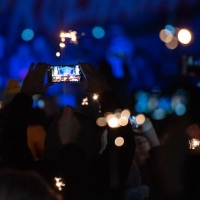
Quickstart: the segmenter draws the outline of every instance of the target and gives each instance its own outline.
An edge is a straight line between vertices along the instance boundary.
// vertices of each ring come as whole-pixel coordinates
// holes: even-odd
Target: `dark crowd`
[[[170,116],[162,133],[158,133],[153,122],[147,115],[144,122],[137,127],[134,122],[128,121],[127,125],[114,128],[108,125],[101,127],[97,125],[96,120],[107,113],[113,113],[119,109],[125,109],[124,103],[112,88],[99,68],[88,63],[79,63],[84,79],[80,84],[80,89],[89,94],[98,94],[98,109],[94,109],[93,112],[81,112],[68,105],[57,110],[51,104],[47,110],[33,107],[33,99],[35,95],[45,95],[46,90],[56,83],[45,83],[45,79],[49,65],[45,63],[31,63],[27,74],[21,86],[11,93],[4,93],[4,100],[0,112],[0,200],[194,200],[199,199],[200,177],[200,157],[199,148],[200,130],[198,117],[194,116],[190,110],[182,116]],[[123,145],[116,145],[116,138],[123,138]]]

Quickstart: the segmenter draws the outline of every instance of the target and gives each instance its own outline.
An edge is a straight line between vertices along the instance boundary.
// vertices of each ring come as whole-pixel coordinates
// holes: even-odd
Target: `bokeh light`
[[[145,114],[140,114],[136,115],[136,116],[135,120],[138,125],[141,125],[145,122],[146,118],[144,115]]]
[[[193,150],[200,146],[200,140],[195,138],[191,138],[193,139],[189,140],[189,149],[193,149]]]
[[[93,96],[93,100],[98,100],[99,96],[97,93],[94,93]]]
[[[179,103],[175,108],[174,110],[177,116],[181,116],[185,114],[186,112],[186,107],[183,103]]]
[[[29,41],[33,39],[34,35],[34,31],[31,29],[24,29],[21,34],[22,39],[25,41]]]
[[[37,104],[39,108],[43,109],[45,107],[45,103],[44,100],[40,99],[41,100],[38,100]]]
[[[190,31],[187,29],[183,29],[179,30],[179,31],[177,36],[180,43],[185,44],[185,45],[190,43],[192,39],[192,35]]]
[[[157,120],[161,120],[165,118],[166,114],[166,113],[163,109],[157,108],[159,109],[154,110],[152,114],[152,119]]]
[[[109,115],[108,119],[107,117],[107,122],[108,124],[111,128],[115,128],[119,127],[119,122],[118,118],[114,115]]]
[[[58,45],[62,48],[64,48],[66,46],[64,42],[63,44],[62,42]]]
[[[59,57],[60,57],[60,52],[56,52],[56,56]]]
[[[105,31],[102,27],[96,26],[98,27],[95,27],[92,29],[92,33],[93,37],[97,38],[95,39],[100,39],[104,37],[105,35]]]
[[[107,124],[107,123],[104,117],[99,117],[98,119],[97,117],[96,124],[101,127],[108,125]]]
[[[115,140],[115,145],[119,147],[124,145],[124,141],[123,137],[117,137]]]
[[[176,37],[173,37],[171,41],[166,43],[165,44],[167,48],[172,50],[176,48],[178,45],[178,41]]]

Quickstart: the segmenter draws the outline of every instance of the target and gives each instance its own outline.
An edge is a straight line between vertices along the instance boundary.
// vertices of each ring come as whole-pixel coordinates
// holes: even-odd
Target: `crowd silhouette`
[[[46,89],[51,87],[52,83],[45,83],[45,78],[49,65],[45,63],[31,63],[27,74],[20,89],[16,91],[1,111],[0,144],[1,167],[0,172],[0,200],[44,199],[75,200],[157,200],[198,199],[198,189],[200,185],[200,177],[199,168],[200,161],[198,144],[191,149],[191,144],[195,138],[197,143],[200,136],[200,129],[197,116],[194,120],[191,109],[183,116],[172,116],[166,126],[165,137],[161,137],[150,118],[146,117],[145,122],[137,128],[129,122],[126,126],[111,128],[110,126],[98,127],[96,123],[97,116],[102,116],[106,113],[125,108],[121,99],[111,88],[102,72],[96,67],[88,63],[79,63],[80,67],[85,79],[80,86],[85,92],[92,94],[96,92],[99,96],[98,101],[99,109],[92,115],[78,111],[68,105],[64,106],[49,119],[45,110],[33,108],[33,96],[37,94],[45,94]],[[123,145],[118,146],[114,143],[117,137],[122,137],[124,141]]]

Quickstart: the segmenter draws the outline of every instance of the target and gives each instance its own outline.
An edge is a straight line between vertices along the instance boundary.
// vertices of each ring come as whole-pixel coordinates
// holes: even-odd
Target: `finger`
[[[69,106],[65,106],[63,109],[62,115],[61,116],[61,120],[65,120],[71,118],[73,115],[73,111],[71,107]]]
[[[34,69],[35,64],[36,63],[32,62],[29,67],[28,74],[32,72]]]
[[[35,69],[35,71],[39,76],[44,77],[48,69],[49,65],[45,63],[37,63]]]
[[[84,63],[79,63],[81,69],[85,77],[86,78],[93,75],[92,68],[93,68],[90,64]]]
[[[87,78],[92,78],[94,77],[103,78],[103,76],[99,69],[98,69],[93,65],[86,63],[80,63],[80,66],[83,68],[81,68]]]
[[[48,87],[52,86],[54,84],[52,83],[47,83],[43,86],[44,90],[45,91],[46,91]]]

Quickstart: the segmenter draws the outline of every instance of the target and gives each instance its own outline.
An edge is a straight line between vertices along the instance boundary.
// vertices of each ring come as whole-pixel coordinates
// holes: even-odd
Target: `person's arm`
[[[42,94],[49,85],[50,84],[44,85],[44,79],[48,68],[48,64],[40,63],[36,64],[32,63],[26,76],[23,82],[20,93],[15,96],[10,104],[6,119],[3,128],[0,143],[0,150],[2,159],[4,163],[18,166],[32,162],[34,160],[30,150],[27,143],[27,129],[29,117],[32,107],[32,96],[35,94]]]
[[[119,187],[123,186],[124,183],[128,175],[134,154],[135,148],[135,142],[133,133],[132,128],[130,124],[129,125],[117,128],[113,128],[107,127],[108,133],[108,142],[105,149],[101,155],[98,165],[99,173],[99,181],[103,181],[99,184],[103,184],[101,186],[108,184],[108,187],[114,190]],[[102,116],[107,112],[113,112],[117,109],[124,109],[123,105],[120,101],[117,95],[111,90],[102,74],[94,67],[89,64],[85,63],[80,63],[81,69],[84,74],[86,78],[85,90],[91,93],[96,93],[100,96],[98,100],[101,107]],[[115,139],[118,137],[122,137],[124,140],[124,145],[117,147],[115,144]]]

